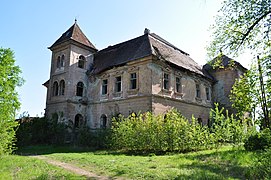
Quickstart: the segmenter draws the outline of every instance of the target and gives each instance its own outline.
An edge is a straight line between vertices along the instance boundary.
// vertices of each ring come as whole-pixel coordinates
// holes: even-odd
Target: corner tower
[[[52,51],[51,62],[50,79],[43,85],[47,87],[47,96],[45,113],[46,117],[50,118],[53,116],[58,118],[58,121],[68,121],[72,123],[74,127],[81,126],[79,125],[83,123],[87,123],[87,117],[85,117],[88,100],[87,96],[88,86],[88,81],[86,73],[87,71],[93,63],[93,54],[98,51],[93,44],[89,41],[80,28],[75,19],[75,22],[67,31],[62,34],[62,36],[53,43],[53,45],[48,48]]]

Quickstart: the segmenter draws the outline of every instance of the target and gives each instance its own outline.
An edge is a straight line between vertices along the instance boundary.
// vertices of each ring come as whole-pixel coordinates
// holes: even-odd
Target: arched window
[[[81,68],[85,68],[85,61],[86,61],[84,56],[82,55],[80,55],[79,58],[78,63],[78,67]]]
[[[65,93],[65,81],[63,80],[61,80],[59,86],[59,95],[64,95]]]
[[[58,83],[56,80],[53,84],[53,96],[58,96],[58,92],[59,88]]]
[[[58,56],[57,61],[57,68],[60,68],[61,63],[60,56]]]
[[[100,128],[106,128],[107,126],[107,116],[104,114],[102,114],[100,120]]]
[[[84,124],[83,116],[81,114],[77,114],[75,117],[74,124],[74,128],[79,128],[83,126]]]
[[[61,59],[60,66],[63,67],[64,67],[65,63],[65,56],[63,55],[62,54]]]
[[[82,97],[83,96],[84,84],[81,82],[79,82],[77,83],[76,96],[81,96]]]

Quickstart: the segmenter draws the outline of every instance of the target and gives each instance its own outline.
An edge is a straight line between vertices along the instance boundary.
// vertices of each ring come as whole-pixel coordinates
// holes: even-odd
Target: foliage
[[[15,132],[17,125],[15,119],[16,111],[19,109],[20,105],[17,92],[16,91],[16,87],[22,85],[23,81],[20,77],[21,71],[19,67],[15,65],[15,61],[13,52],[9,49],[0,48],[0,155],[7,153],[11,153],[13,149],[14,145],[15,137]]]
[[[271,148],[271,131],[267,128],[262,131],[263,132],[258,132],[253,135],[252,135],[246,140],[244,145],[245,149],[250,151],[261,150],[265,150],[269,148]]]
[[[253,164],[250,167],[249,172],[248,170],[246,175],[249,179],[249,177],[253,177],[255,179],[271,179],[271,149],[270,149],[265,152],[260,152],[261,154],[258,153],[256,157],[257,157]]]
[[[259,110],[261,125],[262,128],[270,128],[270,124],[271,98],[271,58],[270,54],[271,48],[270,38],[271,32],[271,10],[270,8],[271,0],[254,0],[250,1],[234,0],[225,0],[222,5],[222,7],[219,11],[219,15],[217,15],[215,24],[212,26],[213,32],[213,37],[208,48],[208,53],[211,58],[222,52],[225,54],[236,56],[240,54],[245,50],[249,50],[255,60],[257,56],[257,67],[253,69],[253,74],[248,75],[235,85],[234,94],[232,98],[235,107],[240,110],[239,115],[243,113],[245,109],[250,111],[247,112],[251,112],[251,108],[257,109],[256,105],[259,105]],[[248,101],[243,104],[247,99]],[[254,95],[250,97],[249,95]]]
[[[81,147],[89,147],[93,148],[100,149],[108,148],[110,144],[110,140],[111,130],[109,129],[97,129],[93,130],[91,129],[87,126],[83,126],[77,130],[74,142],[77,145]]]
[[[180,152],[195,151],[217,147],[225,143],[233,143],[238,144],[242,142],[245,135],[243,124],[239,121],[235,120],[233,117],[228,115],[224,116],[222,108],[220,111],[217,104],[216,108],[211,111],[212,126],[210,132],[209,128],[198,123],[193,116],[190,122],[177,111],[174,108],[164,115],[165,116],[159,115],[156,116],[149,112],[135,116],[130,116],[127,118],[121,117],[113,119],[112,134],[112,147],[119,149],[124,149],[129,151],[144,152],[153,152],[157,153],[162,152]]]
[[[153,152],[176,151],[187,151],[203,149],[207,145],[208,137],[203,139],[201,136],[208,136],[208,130],[200,125],[193,119],[193,123],[191,125],[188,120],[175,110],[171,110],[164,116],[160,115],[156,116],[149,112],[135,116],[130,116],[127,118],[121,117],[117,119],[113,119],[112,134],[112,140],[114,148],[123,149],[130,151]]]
[[[257,73],[255,67],[256,66],[252,66],[250,70],[249,70],[240,77],[240,79],[236,80],[235,83],[232,88],[230,96],[230,101],[232,102],[232,106],[236,111],[236,115],[238,118],[243,119],[246,113],[249,113],[251,118],[253,118],[253,123],[255,120],[256,108],[258,108],[259,96],[259,92],[257,88],[258,86],[257,81],[258,83],[257,77]]]
[[[37,117],[33,118],[27,117],[23,117],[19,122],[19,127],[16,133],[17,141],[17,145],[20,146],[34,145],[41,144],[63,144],[65,139],[65,135],[67,134],[67,130],[65,124],[58,121],[56,118],[48,119],[44,117],[41,118]]]
[[[212,27],[213,31],[213,39],[208,49],[209,51],[210,57],[213,57],[219,53],[219,51],[223,51],[224,54],[239,54],[242,50],[246,49],[250,49],[254,51],[258,54],[259,53],[263,54],[267,53],[269,56],[268,50],[270,50],[270,46],[271,20],[270,16],[271,12],[270,6],[271,2],[270,0],[254,0],[250,1],[236,0],[225,0],[223,3],[218,15],[217,15],[215,23]]]

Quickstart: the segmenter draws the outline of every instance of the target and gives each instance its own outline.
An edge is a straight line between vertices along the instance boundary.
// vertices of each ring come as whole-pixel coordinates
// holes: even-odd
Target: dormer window
[[[85,68],[85,64],[86,60],[84,56],[82,55],[80,55],[79,58],[78,63],[78,67],[84,69]]]

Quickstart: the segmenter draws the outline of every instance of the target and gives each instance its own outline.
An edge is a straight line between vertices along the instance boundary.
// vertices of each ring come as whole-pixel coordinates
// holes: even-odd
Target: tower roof
[[[88,39],[84,34],[80,28],[77,23],[77,21],[75,21],[75,23],[65,32],[62,35],[59,39],[55,41],[51,47],[48,48],[50,49],[57,45],[69,40],[73,40],[77,42],[93,49],[97,50],[96,48]]]

